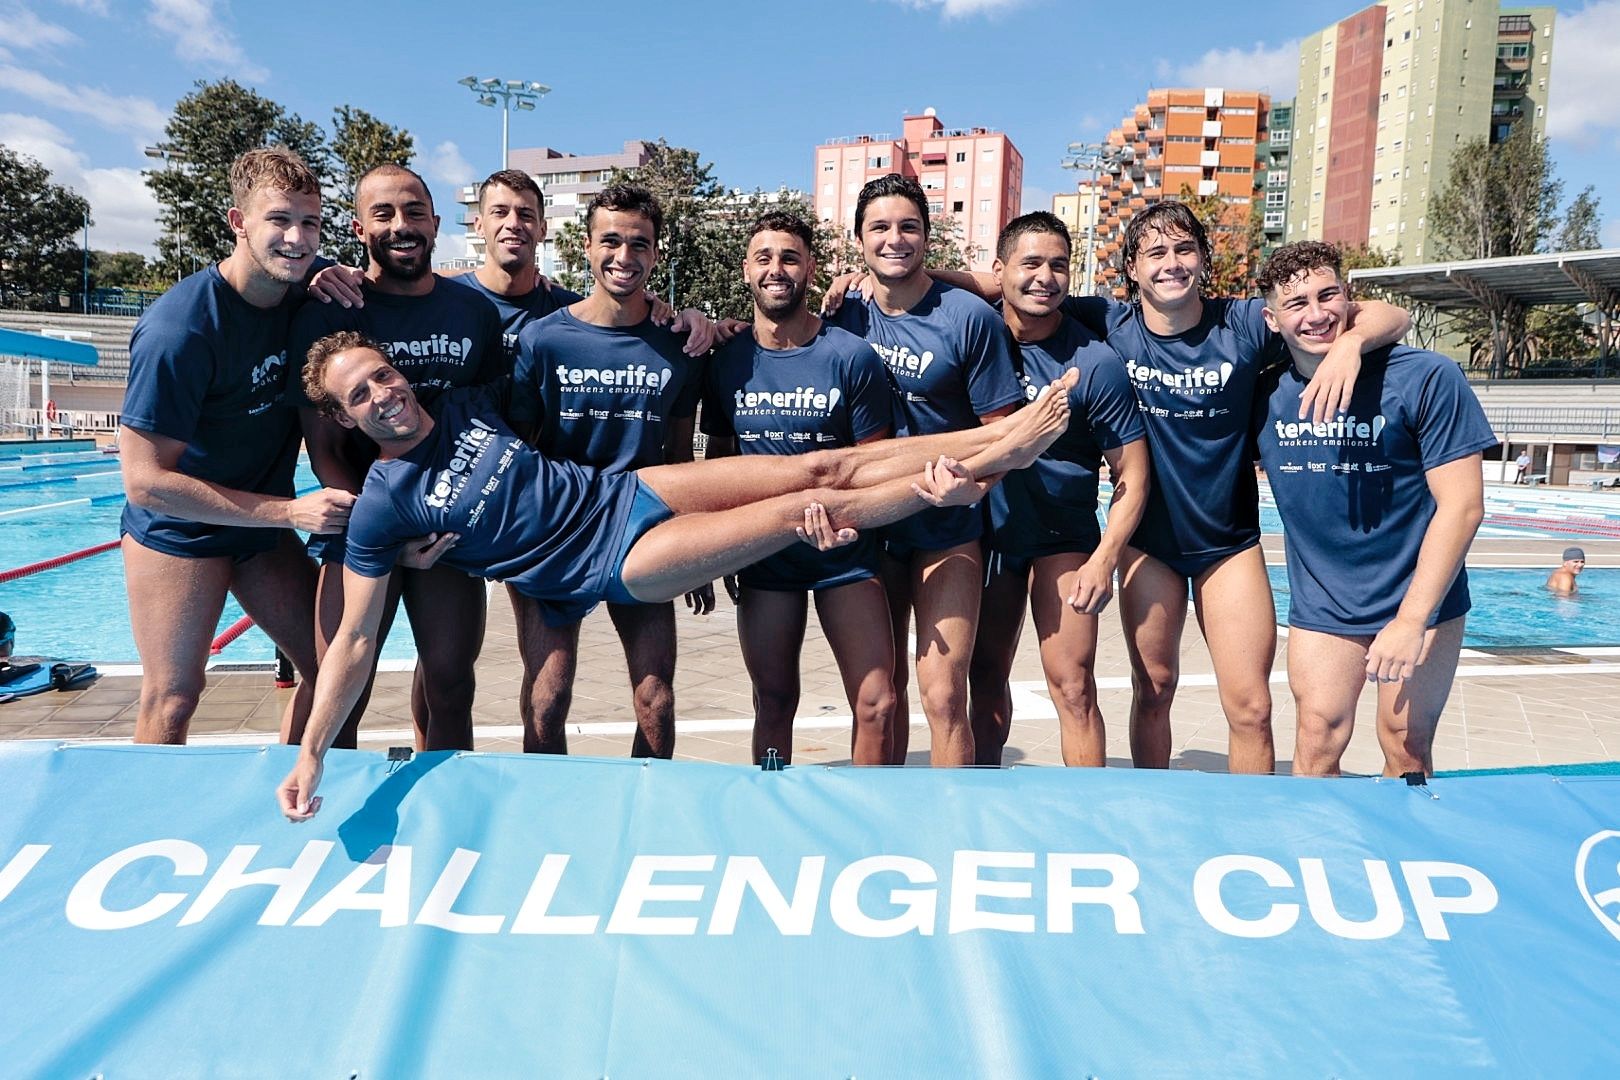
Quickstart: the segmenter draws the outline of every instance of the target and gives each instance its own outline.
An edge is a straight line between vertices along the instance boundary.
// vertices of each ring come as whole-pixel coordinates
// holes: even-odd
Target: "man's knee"
[[[947,678],[924,679],[920,679],[920,695],[924,711],[931,723],[946,722],[966,722],[968,697],[965,679]]]
[[[1221,693],[1222,708],[1234,733],[1247,734],[1269,734],[1271,728],[1272,700],[1268,685],[1262,684],[1256,687],[1235,688]]]
[[[1085,716],[1095,710],[1097,697],[1095,683],[1089,668],[1066,665],[1064,670],[1055,674],[1051,681],[1052,692],[1072,715]]]
[[[1151,712],[1169,709],[1175,696],[1179,678],[1179,670],[1176,666],[1146,661],[1140,661],[1132,664],[1133,701],[1139,709]]]
[[[648,676],[639,680],[633,688],[632,700],[635,712],[638,717],[660,718],[673,716],[674,706],[674,697],[672,685],[667,681],[658,677]]]
[[[205,681],[200,675],[197,679],[181,679],[160,684],[149,678],[142,685],[135,741],[146,743],[178,744],[185,743],[190,721],[198,705]]]
[[[891,679],[867,679],[859,689],[854,706],[856,722],[868,722],[886,727],[894,716],[898,701]]]

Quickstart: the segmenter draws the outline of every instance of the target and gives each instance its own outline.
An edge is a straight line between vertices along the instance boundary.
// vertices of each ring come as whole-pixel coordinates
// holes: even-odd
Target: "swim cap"
[[[1569,561],[1576,560],[1584,562],[1586,557],[1583,550],[1579,547],[1569,547],[1564,550],[1562,557],[1563,561]]]

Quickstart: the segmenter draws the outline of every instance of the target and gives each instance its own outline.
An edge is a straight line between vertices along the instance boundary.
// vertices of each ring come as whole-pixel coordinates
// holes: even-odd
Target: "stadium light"
[[[1135,161],[1134,147],[1092,143],[1070,142],[1067,147],[1067,155],[1059,163],[1062,168],[1088,171],[1092,174],[1091,213],[1085,236],[1086,249],[1082,282],[1085,295],[1091,295],[1095,290],[1097,224],[1099,215],[1100,191],[1100,177],[1104,172],[1116,177],[1129,168]],[[1081,185],[1077,179],[1077,191]]]
[[[509,123],[511,110],[534,111],[540,97],[550,92],[550,87],[538,82],[471,75],[459,80],[458,84],[468,88],[475,95],[479,106],[495,107],[499,102],[502,111],[501,168],[507,168],[509,164]]]

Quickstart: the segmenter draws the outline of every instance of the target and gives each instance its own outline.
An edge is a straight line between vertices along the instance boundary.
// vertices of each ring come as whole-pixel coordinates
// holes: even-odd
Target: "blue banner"
[[[392,767],[374,753],[332,752],[315,821],[295,826],[280,819],[272,792],[294,760],[290,748],[183,748],[11,743],[0,745],[0,956],[0,1072],[9,1077],[655,1077],[1615,1075],[1620,1065],[1620,778],[1533,775],[1438,778],[1430,784],[1092,770],[933,771],[797,768],[776,772],[702,764],[428,754]]]

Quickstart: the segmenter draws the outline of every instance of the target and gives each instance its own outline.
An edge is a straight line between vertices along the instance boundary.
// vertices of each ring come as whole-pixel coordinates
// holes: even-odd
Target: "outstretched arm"
[[[370,578],[345,567],[343,571],[344,604],[342,621],[317,674],[312,710],[295,766],[276,791],[282,813],[292,822],[306,821],[319,810],[321,801],[316,794],[322,772],[324,757],[366,685],[388,589],[388,577]]]
[[[1351,304],[1345,328],[1334,342],[1301,396],[1299,418],[1310,416],[1316,424],[1348,409],[1355,382],[1360,372],[1362,355],[1398,343],[1410,329],[1411,319],[1405,309],[1382,301],[1370,300]]]
[[[1425,475],[1436,509],[1422,540],[1412,580],[1394,618],[1377,634],[1367,653],[1366,676],[1369,682],[1393,682],[1410,678],[1421,661],[1428,621],[1445,597],[1462,566],[1467,551],[1483,518],[1482,454],[1475,453],[1428,470]]]
[[[120,453],[126,497],[134,504],[151,511],[196,522],[247,527],[295,528],[314,533],[342,531],[355,498],[350,492],[325,488],[296,499],[230,489],[186,474],[178,466],[187,445],[179,440],[124,426]]]
[[[1113,574],[1124,546],[1135,531],[1145,509],[1150,481],[1149,449],[1145,438],[1103,452],[1109,465],[1113,488],[1105,529],[1097,548],[1079,569],[1074,588],[1066,601],[1077,613],[1098,614],[1105,608],[1113,593]]]

